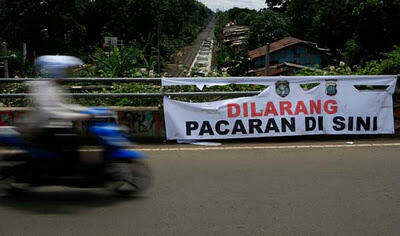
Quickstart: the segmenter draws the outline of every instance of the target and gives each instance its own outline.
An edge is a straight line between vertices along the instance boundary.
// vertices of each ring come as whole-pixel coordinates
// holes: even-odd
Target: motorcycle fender
[[[120,150],[114,150],[110,151],[107,153],[107,157],[110,159],[143,159],[147,157],[144,153],[138,151],[130,150],[118,149]]]

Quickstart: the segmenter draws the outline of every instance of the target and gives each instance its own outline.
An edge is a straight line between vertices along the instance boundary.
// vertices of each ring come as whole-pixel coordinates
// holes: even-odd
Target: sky
[[[255,9],[258,10],[266,7],[265,0],[197,0],[203,3],[208,7],[214,11],[216,11],[216,9],[221,9],[219,10],[224,11],[234,7],[245,8]]]

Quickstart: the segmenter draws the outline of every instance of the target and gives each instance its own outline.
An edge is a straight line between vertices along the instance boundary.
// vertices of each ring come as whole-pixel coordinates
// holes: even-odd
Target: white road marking
[[[347,144],[334,144],[330,145],[325,144],[313,145],[281,145],[259,146],[241,146],[235,147],[231,146],[223,147],[225,146],[213,147],[185,147],[179,148],[181,147],[171,148],[146,148],[136,149],[134,150],[146,152],[169,151],[197,151],[220,150],[248,150],[255,149],[259,150],[268,149],[305,149],[328,148],[346,148],[369,147],[395,147],[400,146],[400,143],[378,143],[376,144],[355,144],[351,145]]]
[[[331,148],[347,148],[370,147],[400,147],[400,143],[366,143],[364,144],[326,144],[304,145],[276,145],[254,146],[235,146],[203,147],[179,147],[167,148],[169,147],[161,148],[146,148],[130,149],[132,150],[146,152],[153,152],[176,151],[197,151],[230,150],[250,150],[255,149],[259,150],[282,149],[308,149]],[[0,150],[0,154],[8,154],[21,153],[17,150]],[[81,149],[81,151],[88,152],[100,151],[100,149]]]

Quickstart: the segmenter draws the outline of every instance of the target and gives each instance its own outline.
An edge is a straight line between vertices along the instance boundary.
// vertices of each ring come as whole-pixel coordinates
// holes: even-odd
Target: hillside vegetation
[[[352,70],[366,73],[391,73],[396,74],[400,73],[398,63],[394,58],[398,58],[399,49],[394,46],[400,44],[400,22],[397,18],[400,14],[400,1],[384,0],[359,0],[355,1],[343,0],[332,1],[328,0],[315,1],[311,0],[266,0],[266,8],[259,11],[235,8],[222,12],[216,12],[217,22],[216,33],[220,41],[220,46],[217,57],[218,68],[228,67],[231,75],[243,75],[248,67],[247,52],[287,36],[292,36],[305,40],[315,42],[321,47],[330,49],[337,65],[343,60]],[[239,25],[249,26],[250,28],[244,50],[240,52],[235,52],[221,43],[221,36],[222,29],[228,22],[233,22]],[[380,65],[383,59],[385,64]],[[394,59],[389,61],[386,59]]]
[[[12,75],[24,76],[33,74],[28,65],[22,65],[22,45],[26,42],[28,53],[28,61],[32,64],[34,56],[49,54],[65,54],[78,56],[88,62],[93,61],[93,56],[97,58],[106,36],[118,37],[129,51],[132,67],[154,67],[158,48],[161,54],[161,63],[167,62],[170,56],[183,46],[191,42],[207,24],[212,13],[206,6],[195,0],[43,0],[39,1],[23,0],[0,0],[0,41],[5,41],[9,44],[10,53],[18,57],[10,63]]]

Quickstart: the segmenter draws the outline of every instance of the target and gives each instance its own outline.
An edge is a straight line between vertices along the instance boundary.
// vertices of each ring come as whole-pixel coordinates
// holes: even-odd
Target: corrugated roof
[[[289,63],[286,62],[279,64],[271,66],[270,65],[269,76],[272,76],[279,75],[288,71],[292,71],[298,69],[304,69],[312,71],[324,72],[325,71],[316,68],[308,67],[301,65],[293,63]],[[265,76],[265,67],[261,68],[259,68],[255,70],[251,70],[252,73],[253,71],[256,75],[257,76]]]
[[[235,32],[246,31],[246,33],[249,29],[249,27],[247,26],[228,26],[230,27],[225,27],[223,30],[224,33],[231,32]]]
[[[234,37],[245,35],[249,31],[249,27],[243,26],[231,26],[223,29],[223,37],[224,39]]]
[[[307,41],[301,40],[297,38],[291,37],[287,37],[280,40],[274,42],[270,44],[270,53],[274,52],[287,47],[290,46],[300,43],[304,43],[317,49],[317,50],[324,51],[330,51],[327,49],[318,48],[316,43],[314,43]],[[252,59],[257,58],[263,56],[265,56],[266,52],[266,46],[253,50],[249,52],[249,57]]]

